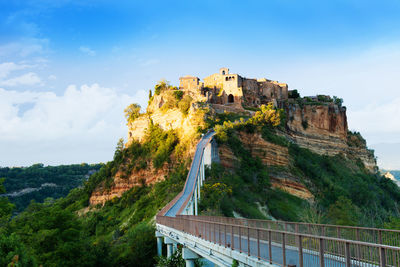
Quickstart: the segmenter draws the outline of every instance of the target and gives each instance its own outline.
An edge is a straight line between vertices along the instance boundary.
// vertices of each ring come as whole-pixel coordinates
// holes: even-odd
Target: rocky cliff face
[[[123,193],[135,186],[140,186],[143,184],[153,184],[160,181],[164,180],[166,175],[168,174],[168,169],[166,165],[164,168],[158,169],[154,169],[150,161],[147,168],[137,171],[133,171],[130,175],[126,175],[126,171],[124,167],[121,167],[114,177],[114,184],[108,189],[102,184],[96,188],[96,189],[92,194],[89,200],[90,205],[104,204],[105,202],[117,197],[121,197]]]
[[[266,141],[262,138],[261,134],[255,133],[257,134],[252,134],[241,132],[240,135],[240,139],[247,150],[249,150],[253,157],[257,157],[261,159],[262,163],[268,166],[289,166],[289,157],[288,148],[277,145]]]
[[[376,172],[376,161],[374,157],[373,152],[367,149],[366,144],[361,143],[357,146],[349,146],[346,107],[340,107],[334,104],[324,105],[306,105],[301,107],[297,104],[288,104],[286,108],[288,122],[287,123],[287,132],[283,134],[291,140],[300,146],[309,149],[314,152],[323,155],[328,155],[332,156],[341,153],[347,156],[360,158],[366,168],[372,172]]]
[[[164,130],[174,129],[182,139],[189,138],[197,139],[197,128],[204,126],[204,116],[205,114],[204,109],[198,107],[195,103],[191,103],[190,107],[186,115],[180,109],[175,107],[169,108],[162,108],[167,103],[166,96],[162,94],[155,96],[147,109],[147,114],[144,114],[128,125],[128,135],[129,133],[128,145],[132,140],[136,140],[142,142],[149,124],[151,121],[155,124],[157,124]]]

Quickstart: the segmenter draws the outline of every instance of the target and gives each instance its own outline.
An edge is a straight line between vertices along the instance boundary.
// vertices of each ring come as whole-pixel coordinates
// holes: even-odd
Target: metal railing
[[[227,218],[229,222],[225,221],[209,220],[223,217],[190,216],[183,215],[175,217],[157,216],[156,220],[158,224],[173,228],[191,235],[233,250],[252,256],[270,263],[282,266],[294,265],[302,267],[305,266],[330,266],[334,267],[338,266],[372,266],[400,266],[400,248],[392,246],[364,242],[298,232],[268,228],[261,225],[252,225],[254,220],[244,220],[248,222],[245,224],[243,219]]]
[[[325,224],[317,224],[298,222],[275,221],[269,220],[243,219],[239,219],[226,217],[210,216],[203,216],[199,217],[204,220],[224,223],[235,224],[260,228],[285,231],[296,233],[315,235],[350,240],[400,247],[400,230],[385,229],[371,228],[365,227],[345,226]]]

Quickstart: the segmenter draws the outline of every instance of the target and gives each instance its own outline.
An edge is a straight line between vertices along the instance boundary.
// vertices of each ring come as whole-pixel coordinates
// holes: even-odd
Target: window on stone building
[[[222,73],[222,75],[225,75],[225,70],[223,70]]]

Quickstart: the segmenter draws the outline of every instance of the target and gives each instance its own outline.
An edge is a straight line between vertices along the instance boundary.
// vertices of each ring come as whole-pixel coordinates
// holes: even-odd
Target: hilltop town
[[[195,95],[200,93],[204,98],[202,100],[212,104],[226,105],[243,111],[243,107],[258,107],[263,104],[267,104],[272,101],[276,107],[283,107],[283,103],[288,99],[288,85],[284,83],[280,83],[276,81],[269,80],[265,78],[255,79],[246,78],[239,75],[230,73],[228,68],[220,68],[219,72],[204,78],[203,82],[197,77],[188,75],[180,78],[180,82],[179,89]]]

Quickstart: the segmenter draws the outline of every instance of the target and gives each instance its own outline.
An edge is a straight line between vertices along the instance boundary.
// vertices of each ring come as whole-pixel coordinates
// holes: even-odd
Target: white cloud
[[[49,75],[48,77],[48,81],[49,80],[53,81],[57,79],[58,78],[54,75]]]
[[[138,92],[133,96],[118,93],[115,89],[104,88],[94,84],[90,86],[84,85],[79,88],[73,85],[68,86],[62,95],[57,95],[52,92],[13,91],[0,88],[0,151],[7,151],[0,154],[0,166],[28,165],[37,162],[42,162],[46,164],[57,164],[77,162],[89,162],[110,160],[112,156],[117,139],[126,135],[127,131],[123,111],[128,104],[134,102],[144,105],[147,99],[147,93],[143,90]],[[31,108],[21,113],[22,106],[29,102]]]
[[[90,48],[86,46],[81,46],[79,49],[81,52],[86,54],[90,56],[95,56],[96,54],[96,52]]]
[[[28,65],[18,64],[17,64],[13,62],[5,62],[0,64],[0,79],[3,79],[8,77],[10,73],[14,71],[21,70],[25,69],[29,67]]]
[[[368,147],[375,149],[375,154],[378,158],[378,164],[381,168],[394,169],[400,169],[400,158],[399,154],[400,142],[400,97],[396,97],[385,103],[380,102],[379,104],[374,103],[365,105],[362,109],[353,109],[350,105],[347,112],[349,123],[349,128],[360,132],[367,141]]]
[[[45,53],[48,49],[49,41],[48,39],[30,38],[25,38],[20,40],[0,45],[0,56],[5,57],[11,57],[13,58],[18,57],[25,58],[29,56]]]
[[[29,73],[24,74],[13,78],[1,81],[0,82],[0,86],[13,87],[13,86],[24,85],[36,85],[41,83],[41,79],[40,78],[37,74],[33,72],[29,72]]]
[[[349,107],[348,115],[351,122],[350,128],[355,129],[367,134],[371,134],[375,133],[395,135],[398,136],[399,140],[390,140],[400,142],[400,97],[397,97],[386,103],[375,104],[371,104],[367,105],[363,108],[358,110],[353,110]],[[382,140],[371,140],[369,141],[375,143],[378,141],[382,142]]]

